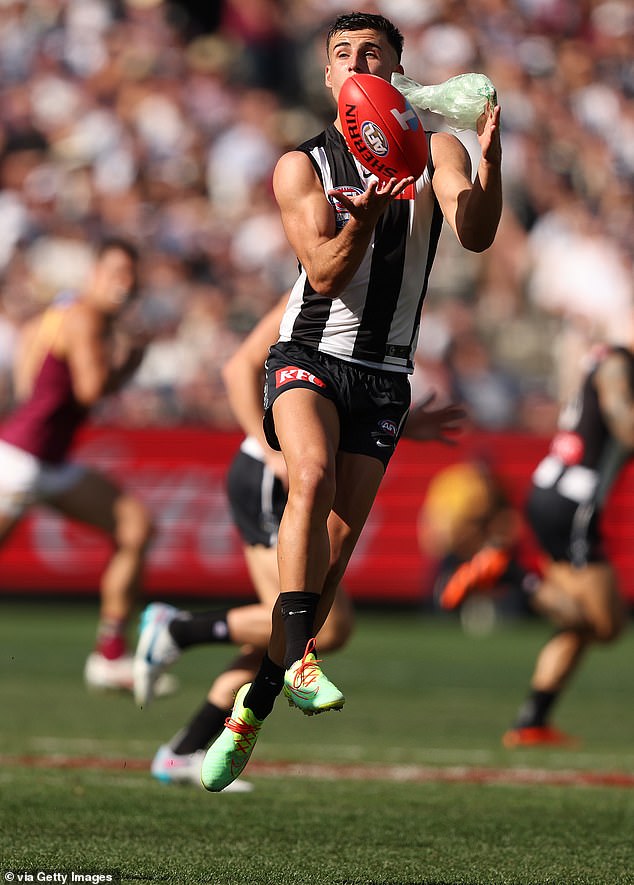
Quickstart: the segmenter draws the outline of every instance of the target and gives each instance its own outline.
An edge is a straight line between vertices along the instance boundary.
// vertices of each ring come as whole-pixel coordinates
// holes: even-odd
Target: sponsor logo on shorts
[[[395,422],[389,419],[381,419],[378,423],[378,430],[372,433],[372,437],[373,437],[377,446],[384,448],[394,448],[397,432],[397,426]]]
[[[552,454],[559,458],[564,464],[569,466],[579,464],[583,458],[584,452],[584,443],[582,439],[578,434],[570,432],[560,432],[555,435],[551,444],[551,450]]]
[[[324,389],[327,385],[323,381],[307,370],[294,366],[289,366],[276,370],[276,389],[288,383],[299,381],[311,384]]]

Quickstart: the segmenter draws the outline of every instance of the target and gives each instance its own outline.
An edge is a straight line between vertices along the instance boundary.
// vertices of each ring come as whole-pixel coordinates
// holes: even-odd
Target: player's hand
[[[467,414],[463,408],[453,403],[436,409],[429,409],[430,404],[435,400],[436,396],[435,392],[431,392],[428,396],[411,407],[404,429],[403,435],[408,438],[419,441],[439,441],[449,445],[456,445],[455,440],[451,437],[460,431]]]
[[[494,107],[489,107],[478,123],[478,139],[481,148],[482,156],[486,161],[492,164],[500,165],[502,155],[500,133],[500,116],[501,110],[499,104]]]
[[[374,227],[380,216],[392,200],[399,195],[409,186],[414,184],[415,179],[410,176],[403,179],[390,178],[386,181],[378,181],[375,177],[370,180],[364,193],[351,196],[346,192],[335,188],[328,191],[328,195],[336,197],[337,201],[349,212],[350,216],[362,224],[367,224]]]

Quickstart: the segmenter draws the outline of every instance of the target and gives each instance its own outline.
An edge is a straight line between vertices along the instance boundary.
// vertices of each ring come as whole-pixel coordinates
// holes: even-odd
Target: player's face
[[[365,30],[343,31],[334,34],[329,45],[329,62],[325,70],[325,85],[332,90],[336,102],[342,85],[349,77],[359,73],[376,75],[389,82],[393,72],[403,72],[402,68],[398,61],[396,52],[383,33],[370,29]]]
[[[95,268],[93,280],[93,290],[97,296],[103,309],[110,313],[115,313],[128,301],[134,291],[136,283],[136,263],[124,250],[113,248],[106,251],[100,257]]]

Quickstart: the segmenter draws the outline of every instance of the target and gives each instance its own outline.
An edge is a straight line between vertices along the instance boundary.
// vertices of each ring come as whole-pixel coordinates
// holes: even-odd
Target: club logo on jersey
[[[360,133],[364,143],[376,156],[383,157],[387,155],[389,151],[389,142],[382,131],[377,124],[372,121],[365,121],[361,126]]]
[[[335,209],[336,215],[336,225],[337,229],[341,229],[350,220],[350,214],[343,204],[338,200],[336,195],[330,195],[329,198]],[[362,194],[363,190],[359,188],[347,185],[336,188],[340,193],[349,198]]]
[[[282,387],[286,384],[293,382],[302,382],[314,385],[321,388],[325,388],[326,384],[309,371],[295,366],[287,366],[276,371],[276,388]]]
[[[560,432],[555,435],[552,441],[550,449],[552,454],[559,458],[561,462],[568,466],[576,465],[580,463],[584,454],[584,444],[582,439],[578,434],[570,432]]]
[[[372,437],[375,441],[377,446],[383,448],[394,448],[398,429],[396,423],[389,419],[381,419],[377,425],[379,429],[371,434]]]

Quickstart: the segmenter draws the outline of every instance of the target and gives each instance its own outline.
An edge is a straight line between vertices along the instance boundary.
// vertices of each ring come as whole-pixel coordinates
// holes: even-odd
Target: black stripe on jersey
[[[440,206],[436,198],[434,198],[434,205],[430,229],[428,253],[423,285],[418,306],[418,322],[412,331],[412,336],[410,340],[410,353],[412,348],[420,327],[420,319],[424,300],[427,293],[429,279],[436,253],[444,219]],[[435,167],[433,161],[431,143],[431,138],[434,131],[426,131],[428,153],[427,170],[431,181],[433,178]]]
[[[355,186],[365,190],[368,184],[362,182],[342,134],[331,124],[322,133],[299,146],[298,150],[306,152],[312,162],[323,185],[321,170],[310,153],[314,148],[324,148],[331,172],[333,187]],[[317,295],[307,278],[305,283],[301,310],[293,325],[292,336],[318,349],[332,307],[332,299]],[[342,144],[346,150],[341,151]]]

